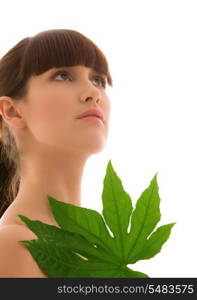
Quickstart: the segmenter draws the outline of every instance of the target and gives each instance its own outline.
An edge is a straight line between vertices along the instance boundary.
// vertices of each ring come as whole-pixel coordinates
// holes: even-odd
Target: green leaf
[[[43,223],[40,221],[33,221],[22,215],[18,215],[22,221],[26,223],[27,225],[40,239],[27,241],[25,240],[20,241],[20,243],[25,244],[28,248],[38,264],[49,277],[88,277],[99,276],[105,273],[105,277],[117,276],[117,270],[122,276],[127,273],[127,277],[135,277],[140,274],[143,278],[147,276],[145,274],[120,267],[119,262],[114,263],[111,259],[110,255],[103,255],[98,248],[96,248],[89,243],[84,237],[78,234],[62,230],[55,226]]]
[[[151,235],[146,241],[146,242],[141,252],[137,254],[136,260],[133,256],[132,262],[130,259],[130,263],[132,263],[132,264],[138,261],[138,260],[147,259],[148,259],[154,256],[158,253],[160,252],[162,246],[167,240],[168,239],[172,228],[176,223],[172,223],[170,224],[164,225],[160,227],[154,232]]]
[[[125,242],[127,238],[127,231],[129,223],[130,216],[133,210],[132,206],[132,202],[130,196],[125,192],[123,187],[121,181],[115,172],[112,166],[111,161],[109,161],[105,178],[104,179],[104,186],[102,195],[103,209],[103,215],[108,226],[112,232],[114,236],[114,241],[117,253],[122,263],[126,263],[125,250]]]
[[[71,204],[58,201],[52,197],[48,195],[48,199],[51,207],[52,212],[57,223],[61,228],[73,232],[83,235],[89,242],[94,244],[99,247],[100,251],[104,252],[107,251],[115,262],[117,261],[117,255],[113,249],[113,240],[108,231],[105,225],[103,218],[97,211],[81,207],[76,206]]]
[[[66,230],[62,230],[59,228],[55,226],[43,223],[40,221],[33,221],[26,217],[22,215],[18,215],[23,222],[25,222],[28,227],[41,239],[49,241],[53,241],[57,244],[73,251],[79,252],[82,256],[87,256],[90,260],[91,256],[98,260],[109,263],[109,262],[117,264],[117,261],[114,262],[113,257],[106,252],[102,251],[102,249],[101,249],[97,247],[97,248],[92,244],[85,238],[83,236],[76,233],[72,233]]]
[[[93,259],[89,260],[85,260],[75,253],[68,251],[67,247],[56,243],[54,241],[42,239],[36,239],[38,240],[24,241],[20,241],[26,245],[29,250],[31,254],[35,259],[37,263],[43,270],[48,277],[66,277],[70,278],[75,277],[97,278],[102,277],[108,278],[125,277],[131,278],[140,277],[147,277],[147,275],[143,273],[134,271],[124,267],[121,268],[118,266],[101,262]]]
[[[110,159],[107,166],[102,196],[103,208],[101,216],[97,211],[77,206],[59,201],[47,194],[49,202],[54,217],[59,227],[43,223],[38,220],[32,220],[22,215],[18,215],[21,220],[37,235],[38,240],[24,240],[19,242],[25,244],[41,269],[50,277],[113,277],[117,278],[124,277],[132,278],[137,277],[147,277],[149,276],[141,272],[135,271],[127,267],[128,264],[132,264],[140,260],[149,259],[159,253],[163,245],[169,237],[171,230],[175,223],[164,225],[154,230],[161,217],[159,206],[160,200],[156,175],[153,178],[149,186],[141,195],[137,202],[134,211],[130,196],[124,189],[121,181],[114,170]],[[129,225],[131,230],[128,232]]]
[[[146,239],[153,230],[159,221],[161,216],[159,207],[160,203],[160,198],[158,192],[158,187],[157,180],[155,175],[151,182],[149,186],[141,195],[136,204],[136,207],[132,214],[131,225],[129,234],[127,238],[127,250],[128,250],[127,254],[129,258],[129,261],[132,261],[132,257],[136,255],[139,251],[141,251],[146,241]]]

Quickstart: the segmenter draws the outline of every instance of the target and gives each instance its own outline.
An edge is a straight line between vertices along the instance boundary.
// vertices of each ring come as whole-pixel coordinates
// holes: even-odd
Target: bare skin
[[[31,231],[25,227],[20,225],[13,225],[9,224],[11,225],[0,226],[0,278],[3,277],[9,278],[12,277],[21,277],[25,278],[30,277],[47,278],[48,276],[39,266],[31,255],[31,254],[24,245],[19,242],[21,240],[28,240],[37,239],[37,236]]]
[[[15,101],[6,96],[0,97],[0,112],[4,120],[9,126],[15,136],[19,150],[21,154],[21,182],[19,191],[17,196],[13,203],[11,204],[1,222],[13,222],[21,225],[20,219],[14,217],[15,212],[28,214],[29,217],[40,218],[51,223],[56,224],[50,211],[46,194],[53,196],[58,200],[80,206],[80,196],[82,176],[85,164],[89,156],[102,150],[106,142],[108,131],[110,108],[110,102],[105,90],[97,74],[91,69],[84,66],[74,66],[72,67],[54,68],[38,76],[32,76],[29,80],[29,88],[27,97],[19,101]],[[91,122],[75,119],[79,114],[91,108],[97,108],[103,111],[105,123]],[[55,78],[51,78],[57,71],[62,69],[69,72],[69,74],[59,73]]]
[[[98,74],[93,70],[84,66],[78,65],[78,66],[54,68],[38,76],[32,76],[28,82],[28,93],[26,97],[16,101],[9,97],[5,96],[0,97],[0,113],[14,135],[21,159],[21,168],[20,172],[21,178],[19,191],[16,197],[4,214],[0,220],[0,227],[10,225],[19,225],[26,226],[15,214],[21,214],[33,219],[37,219],[49,224],[58,226],[50,210],[47,195],[50,195],[60,201],[80,206],[81,202],[80,198],[82,177],[85,164],[87,160],[91,155],[101,151],[105,145],[108,134],[110,111],[110,102],[106,90],[103,86]],[[93,108],[99,109],[103,112],[104,118],[104,123],[95,122],[91,122],[75,119],[78,115],[87,110]],[[55,73],[59,70],[64,70],[69,73],[59,73],[54,77]],[[30,233],[27,228],[27,237]]]

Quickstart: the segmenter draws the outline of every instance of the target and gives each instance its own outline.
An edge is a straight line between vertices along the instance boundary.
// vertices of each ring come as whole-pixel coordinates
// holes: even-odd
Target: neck
[[[48,200],[47,195],[51,196],[57,200],[79,206],[81,205],[80,194],[81,196],[81,183],[84,166],[87,157],[76,155],[66,155],[64,152],[64,158],[59,155],[55,156],[48,153],[43,156],[44,157],[34,155],[30,160],[26,160],[21,169],[21,177],[19,191],[15,200],[14,201],[18,208],[18,214],[28,213],[27,217],[31,216],[39,218],[43,220],[50,220],[53,222],[54,218],[51,211]]]

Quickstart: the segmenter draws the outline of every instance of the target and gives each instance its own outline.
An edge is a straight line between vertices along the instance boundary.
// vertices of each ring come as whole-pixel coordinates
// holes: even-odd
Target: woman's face
[[[38,76],[31,76],[28,82],[28,93],[22,102],[18,102],[21,106],[23,116],[30,131],[34,141],[54,147],[62,150],[83,151],[90,154],[101,150],[105,144],[108,134],[108,130],[110,111],[110,103],[102,79],[103,76],[107,86],[107,79],[104,75],[96,73],[93,69],[80,65],[69,67],[52,68]],[[104,122],[98,122],[88,121],[84,119],[76,119],[78,115],[88,110],[94,108],[101,110],[104,117]]]

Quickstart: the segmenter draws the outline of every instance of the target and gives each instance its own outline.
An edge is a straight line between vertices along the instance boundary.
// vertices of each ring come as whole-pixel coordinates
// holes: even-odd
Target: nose
[[[80,98],[80,102],[86,102],[90,100],[90,99],[96,101],[94,102],[99,103],[101,101],[102,95],[101,97],[101,92],[97,89],[99,88],[94,87],[90,86],[92,87],[85,89],[87,90],[83,92]]]

